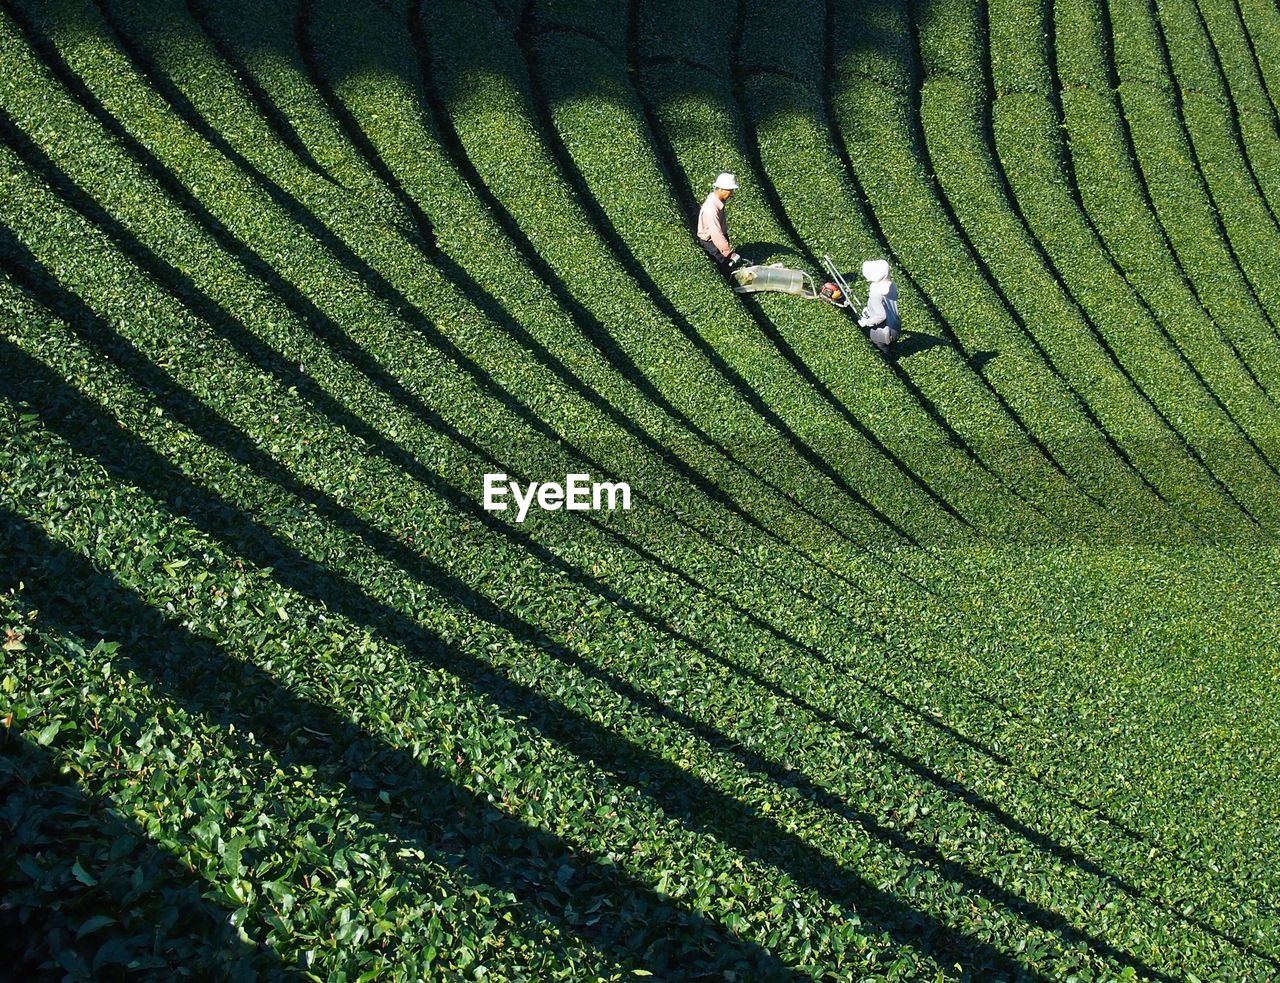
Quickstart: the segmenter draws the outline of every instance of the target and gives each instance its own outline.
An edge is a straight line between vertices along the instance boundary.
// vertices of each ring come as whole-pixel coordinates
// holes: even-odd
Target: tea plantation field
[[[1270,980],[1280,978],[1280,13],[1274,0],[611,0],[0,0],[0,977],[17,979],[618,980]],[[694,212],[720,170],[738,174],[729,231],[747,258],[816,270],[824,252],[852,272],[871,256],[892,262],[907,332],[886,360],[844,310],[780,295],[735,296],[691,240]],[[486,510],[486,473],[526,484],[580,474],[631,486],[630,510]]]

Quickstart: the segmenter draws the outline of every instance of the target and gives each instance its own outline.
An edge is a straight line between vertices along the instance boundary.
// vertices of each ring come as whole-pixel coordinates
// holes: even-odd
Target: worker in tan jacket
[[[716,179],[712,190],[703,203],[698,215],[696,238],[698,243],[724,273],[734,266],[741,262],[741,258],[734,250],[728,238],[724,206],[738,186],[734,174],[723,171]]]

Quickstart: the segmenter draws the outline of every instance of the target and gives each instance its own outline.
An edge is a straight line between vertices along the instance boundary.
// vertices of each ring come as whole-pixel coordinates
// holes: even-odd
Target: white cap
[[[713,185],[713,189],[737,190],[738,186],[734,173],[723,172],[718,175]]]
[[[861,271],[863,276],[867,282],[872,283],[882,280],[888,277],[890,271],[888,262],[882,259],[874,259],[866,261],[862,264]]]

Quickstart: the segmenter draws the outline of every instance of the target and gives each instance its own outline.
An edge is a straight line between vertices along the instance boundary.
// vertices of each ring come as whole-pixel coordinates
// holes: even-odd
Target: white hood
[[[882,259],[875,259],[866,261],[862,264],[861,271],[864,278],[868,283],[874,283],[888,278],[890,270],[888,262]]]

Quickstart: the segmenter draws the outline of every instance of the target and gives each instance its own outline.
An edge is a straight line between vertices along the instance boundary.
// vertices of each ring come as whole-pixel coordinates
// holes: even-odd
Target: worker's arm
[[[883,301],[883,295],[873,291],[869,292],[867,305],[858,323],[862,326],[870,328],[882,323],[888,318]]]
[[[711,231],[711,239],[724,257],[729,258],[735,253],[723,231],[717,225],[713,224]]]

